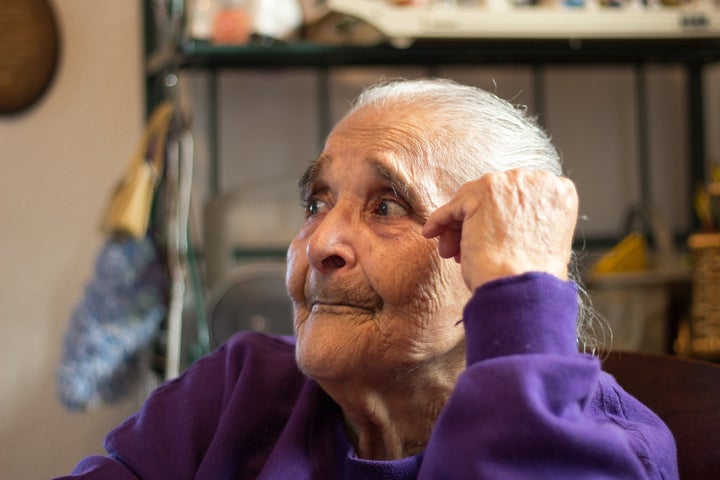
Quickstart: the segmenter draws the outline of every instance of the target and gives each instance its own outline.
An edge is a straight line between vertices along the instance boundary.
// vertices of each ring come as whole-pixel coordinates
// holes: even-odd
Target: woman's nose
[[[336,205],[322,218],[310,237],[307,246],[307,253],[310,265],[319,272],[327,274],[344,268],[348,269],[353,267],[356,261],[356,253],[353,240],[357,232],[357,222],[353,220],[349,212]]]

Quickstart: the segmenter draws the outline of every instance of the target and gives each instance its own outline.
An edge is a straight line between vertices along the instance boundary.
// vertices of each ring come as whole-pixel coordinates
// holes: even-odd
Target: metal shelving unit
[[[341,47],[302,43],[284,44],[280,43],[270,46],[216,46],[206,42],[184,41],[151,54],[147,63],[148,109],[162,98],[165,78],[169,72],[176,72],[181,69],[202,69],[210,72],[211,84],[207,101],[211,121],[217,117],[216,90],[216,72],[222,69],[265,68],[269,69],[314,68],[318,73],[319,109],[321,125],[328,125],[326,89],[328,70],[334,67],[349,66],[424,65],[431,71],[439,65],[457,65],[522,64],[536,67],[537,77],[542,67],[563,64],[587,65],[610,64],[635,65],[637,73],[637,99],[641,134],[645,131],[644,65],[658,63],[683,65],[687,78],[686,98],[689,140],[688,165],[692,186],[706,181],[703,71],[707,65],[720,61],[720,36],[714,37],[628,39],[624,38],[558,39],[419,39],[408,48],[398,49],[388,44],[372,47]],[[536,77],[536,93],[542,96],[542,79]],[[646,139],[639,138],[640,156],[644,156]],[[211,181],[211,191],[217,191],[217,172]],[[643,170],[647,165],[646,159],[641,158],[639,162]],[[640,177],[647,178],[647,172],[642,171]],[[215,139],[210,138],[210,145],[215,145]]]
[[[329,0],[338,10],[353,14],[355,8],[365,8],[354,13],[359,16],[367,15],[390,38],[387,44],[369,47],[319,45],[301,41],[294,43],[276,42],[270,45],[221,46],[184,38],[182,0],[169,0],[165,2],[173,12],[166,12],[164,25],[159,25],[155,1],[142,0],[145,9],[146,87],[148,111],[173,92],[178,71],[198,68],[208,73],[209,85],[207,103],[210,135],[210,192],[218,193],[220,173],[217,160],[218,72],[225,69],[312,69],[317,72],[319,125],[329,128],[329,100],[327,94],[330,70],[335,67],[425,65],[430,73],[440,66],[463,65],[526,65],[533,68],[537,101],[543,105],[543,67],[557,65],[629,65],[635,68],[638,121],[638,151],[642,198],[650,198],[646,126],[645,67],[650,64],[673,64],[682,66],[687,77],[686,88],[689,188],[691,195],[696,184],[706,182],[704,69],[709,65],[720,62],[720,10],[690,13],[673,10],[651,12],[609,11],[537,11],[518,9],[497,12],[463,11],[462,19],[448,10],[429,10],[413,19],[401,18],[408,10],[392,10],[380,0]],[[687,205],[692,205],[692,199],[683,199]]]

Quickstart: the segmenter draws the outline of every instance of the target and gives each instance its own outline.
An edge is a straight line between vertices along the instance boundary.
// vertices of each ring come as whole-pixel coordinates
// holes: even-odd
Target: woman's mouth
[[[323,301],[315,301],[315,300],[309,303],[310,307],[312,313],[350,314],[356,314],[360,312],[362,313],[371,314],[375,313],[376,309],[369,306],[345,302]]]

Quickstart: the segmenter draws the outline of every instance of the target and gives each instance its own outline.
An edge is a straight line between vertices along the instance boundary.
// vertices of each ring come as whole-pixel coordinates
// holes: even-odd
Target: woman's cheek
[[[305,254],[305,243],[297,238],[292,241],[287,253],[286,288],[291,300],[294,304],[304,301],[304,293],[305,277],[307,276],[308,264],[307,258]]]
[[[440,279],[441,271],[437,249],[434,243],[420,242],[407,243],[404,248],[392,257],[385,257],[378,264],[381,271],[375,275],[383,285],[377,288],[385,293],[383,297],[387,303],[400,304],[415,303],[419,296],[426,296],[428,288],[432,288]]]

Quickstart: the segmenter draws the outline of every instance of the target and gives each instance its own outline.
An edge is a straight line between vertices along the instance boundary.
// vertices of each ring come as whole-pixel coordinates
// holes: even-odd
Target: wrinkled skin
[[[413,175],[406,143],[423,138],[423,124],[432,118],[404,108],[388,110],[364,109],[343,120],[329,136],[323,152],[306,175],[306,222],[289,247],[287,285],[294,309],[298,365],[341,406],[359,457],[381,459],[401,458],[423,449],[437,416],[464,366],[464,329],[459,321],[472,289],[494,278],[535,270],[548,271],[566,279],[572,231],[554,232],[559,216],[574,221],[572,184],[552,175],[518,171],[493,175],[465,185],[445,207],[437,208],[451,198],[426,179],[418,182]]]

